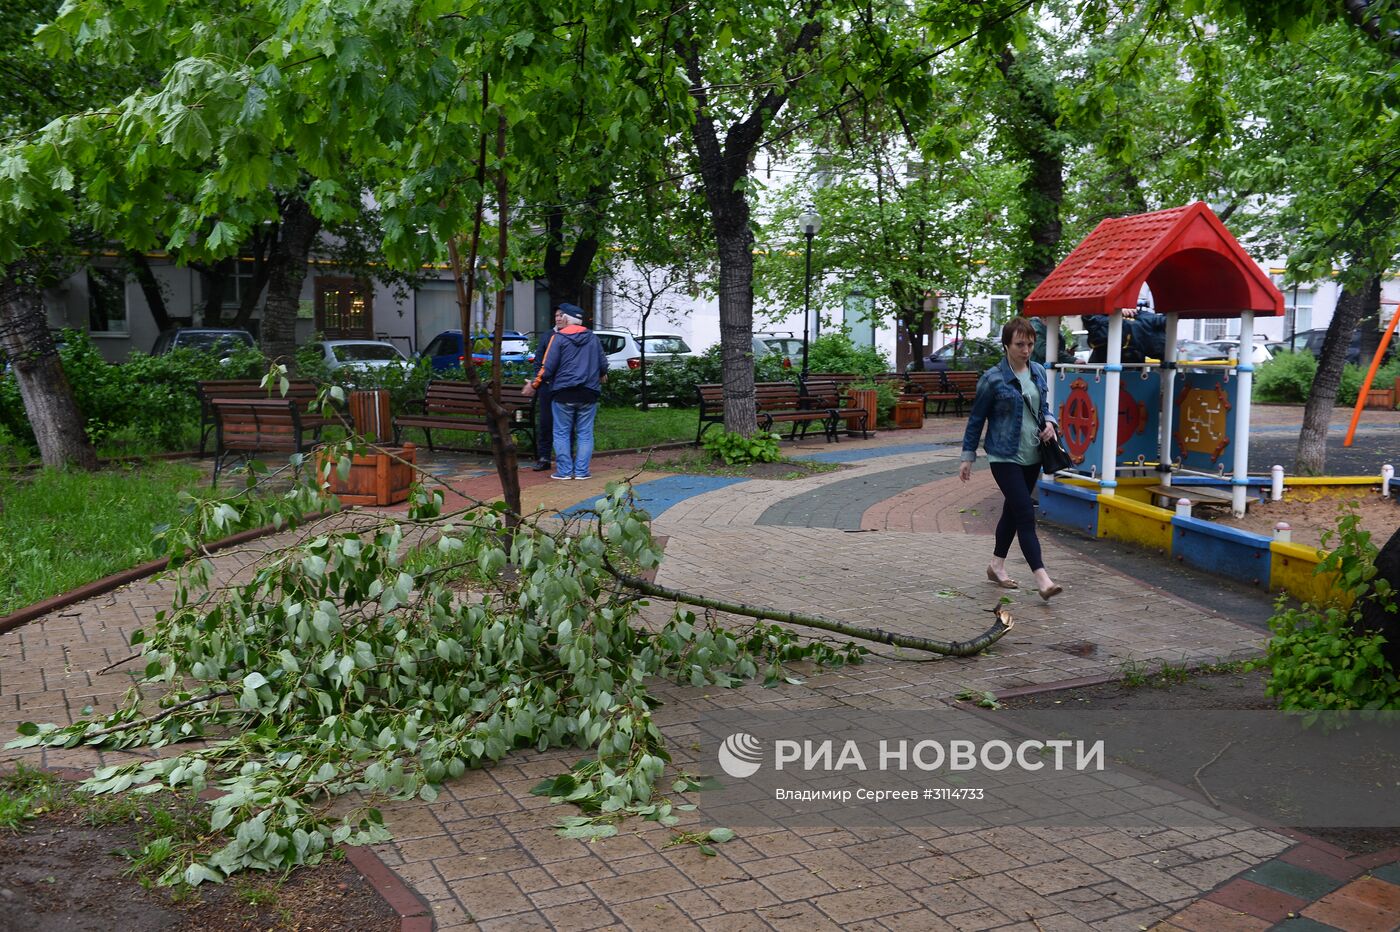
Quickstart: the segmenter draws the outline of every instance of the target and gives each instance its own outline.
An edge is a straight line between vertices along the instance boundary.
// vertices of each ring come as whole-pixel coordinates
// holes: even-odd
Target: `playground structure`
[[[1280,534],[1272,538],[1222,525],[1192,514],[1193,504],[1225,507],[1242,517],[1252,496],[1277,500],[1286,496],[1281,468],[1265,476],[1249,476],[1250,408],[1253,366],[1247,358],[1227,364],[1177,363],[1177,322],[1183,318],[1240,318],[1240,346],[1252,346],[1255,316],[1279,316],[1283,311],[1283,296],[1204,203],[1102,222],[1025,301],[1027,316],[1108,315],[1107,362],[1055,364],[1050,367],[1049,400],[1076,468],[1040,480],[1040,506],[1047,519],[1098,537],[1109,537],[1158,549],[1174,559],[1266,589],[1285,590],[1299,598],[1320,601],[1327,599],[1331,581],[1314,573],[1325,553]],[[1156,311],[1166,316],[1165,348],[1160,362],[1122,363],[1123,310],[1136,308],[1144,284],[1151,292]],[[1389,476],[1289,478],[1288,497],[1345,497],[1379,484],[1389,497]],[[1058,326],[1046,326],[1048,360],[1058,358]]]
[[[1223,475],[1229,455],[1231,509],[1239,516],[1247,508],[1249,430],[1253,364],[1245,358],[1232,367],[1177,367],[1177,323],[1184,318],[1240,318],[1240,346],[1252,346],[1255,316],[1282,316],[1283,296],[1265,273],[1253,262],[1205,203],[1102,221],[1025,300],[1027,316],[1107,315],[1109,323],[1106,363],[1053,365],[1049,384],[1050,404],[1058,413],[1067,448],[1080,465],[1074,473],[1095,483],[1102,494],[1116,494],[1122,461],[1156,469],[1156,487],[1168,493],[1175,481],[1191,475],[1204,478]],[[1144,285],[1151,291],[1155,310],[1167,317],[1165,349],[1160,363],[1122,364],[1123,310],[1136,308]],[[1058,326],[1046,326],[1047,359],[1058,358]]]

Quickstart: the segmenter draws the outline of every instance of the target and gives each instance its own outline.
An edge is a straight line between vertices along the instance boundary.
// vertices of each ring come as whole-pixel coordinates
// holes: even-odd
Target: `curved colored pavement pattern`
[[[632,490],[638,507],[657,517],[672,506],[688,498],[746,481],[742,478],[681,474],[636,484]],[[560,513],[567,516],[595,508],[603,496],[594,496],[571,506]]]
[[[758,525],[861,530],[863,517],[869,509],[890,498],[936,479],[957,475],[959,463],[956,459],[942,459],[837,481],[778,501],[766,510],[757,520]]]

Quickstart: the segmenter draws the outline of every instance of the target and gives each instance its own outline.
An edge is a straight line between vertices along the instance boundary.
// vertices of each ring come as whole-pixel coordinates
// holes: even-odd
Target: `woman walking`
[[[1005,358],[980,377],[964,437],[959,477],[964,483],[970,479],[972,466],[985,426],[985,446],[992,474],[1006,501],[996,529],[994,555],[987,569],[988,579],[1004,588],[1018,588],[1018,584],[1007,576],[1005,562],[1013,537],[1017,538],[1041,598],[1047,600],[1063,591],[1051,579],[1044,566],[1035,526],[1034,504],[1031,497],[1040,471],[1039,441],[1055,438],[1057,423],[1048,410],[1048,385],[1044,368],[1030,359],[1035,345],[1035,330],[1025,317],[1015,317],[1003,327],[1001,337]]]

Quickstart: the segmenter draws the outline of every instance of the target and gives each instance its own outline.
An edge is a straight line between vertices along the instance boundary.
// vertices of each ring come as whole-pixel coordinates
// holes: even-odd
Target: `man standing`
[[[552,338],[539,374],[523,389],[527,396],[535,394],[542,385],[548,384],[552,395],[553,443],[555,463],[554,479],[589,479],[593,444],[593,429],[602,383],[606,378],[608,363],[596,334],[582,326],[582,309],[573,304],[561,304],[560,309],[563,325]]]
[[[564,307],[576,307],[572,305],[562,305],[555,309],[553,330],[548,334],[540,360],[540,370],[533,383],[536,387],[536,422],[535,439],[537,459],[532,467],[532,471],[544,471],[551,468],[553,436],[552,393],[550,384],[540,379],[544,364],[547,360],[556,334],[564,327]]]

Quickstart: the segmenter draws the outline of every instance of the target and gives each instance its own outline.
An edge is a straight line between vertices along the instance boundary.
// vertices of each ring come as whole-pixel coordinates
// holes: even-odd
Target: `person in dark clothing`
[[[602,383],[606,378],[608,360],[595,333],[581,325],[581,317],[569,313],[577,307],[561,304],[564,326],[552,336],[540,373],[523,389],[527,396],[535,394],[543,383],[551,387],[555,469],[551,479],[589,479],[593,446],[593,429]]]
[[[536,389],[536,422],[535,439],[537,460],[531,468],[535,471],[544,471],[550,469],[552,465],[553,433],[552,394],[549,383],[540,380]],[[575,305],[564,303],[554,310],[554,326],[545,344],[545,348],[541,356],[541,372],[555,334],[564,327],[563,319],[566,314],[565,308],[570,308],[576,311],[580,310]]]
[[[1121,362],[1125,364],[1142,363],[1149,357],[1160,360],[1165,350],[1166,316],[1143,308],[1124,309]],[[1098,364],[1107,362],[1108,320],[1107,315],[1088,315],[1084,319],[1088,342],[1091,349],[1089,362]]]

